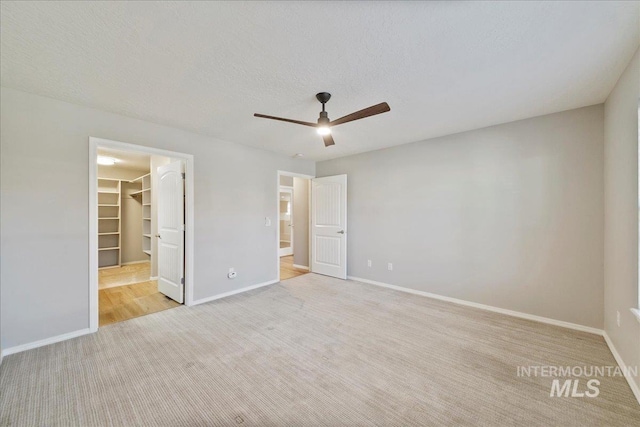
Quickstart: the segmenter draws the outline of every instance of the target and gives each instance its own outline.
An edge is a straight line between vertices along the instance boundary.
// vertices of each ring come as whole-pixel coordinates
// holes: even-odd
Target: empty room
[[[0,426],[640,426],[639,137],[640,95],[640,1],[259,1],[46,2],[0,1]]]

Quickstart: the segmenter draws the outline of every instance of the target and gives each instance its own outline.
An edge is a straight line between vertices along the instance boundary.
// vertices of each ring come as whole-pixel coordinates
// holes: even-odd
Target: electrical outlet
[[[391,271],[393,270],[393,265],[392,263],[388,263],[388,270]]]
[[[271,226],[271,221],[270,217],[265,217],[265,226]]]
[[[235,268],[229,268],[229,271],[227,276],[229,279],[233,279],[237,277],[237,272],[233,269]]]
[[[620,313],[621,312],[617,311],[617,319],[616,317],[617,322],[617,326],[620,327],[621,323],[621,318]]]
[[[372,267],[372,262],[371,260],[367,260],[367,265],[368,267]]]

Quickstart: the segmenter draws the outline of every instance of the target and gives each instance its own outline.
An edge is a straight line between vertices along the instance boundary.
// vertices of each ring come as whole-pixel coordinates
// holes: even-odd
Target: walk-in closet
[[[123,152],[109,149],[99,149],[97,157],[98,249],[99,324],[102,326],[180,305],[157,291],[157,247],[155,227],[156,223],[157,199],[154,189],[154,181],[158,167],[169,163],[171,159],[142,153]]]

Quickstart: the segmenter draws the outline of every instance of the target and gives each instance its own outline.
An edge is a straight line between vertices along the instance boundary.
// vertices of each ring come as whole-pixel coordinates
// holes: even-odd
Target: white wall
[[[625,363],[632,366],[640,366],[640,324],[630,311],[631,307],[638,308],[638,182],[638,104],[640,96],[640,52],[638,50],[606,101],[604,110],[605,124],[604,174],[605,190],[604,196],[605,211],[604,296],[605,330]],[[616,319],[618,311],[622,321],[618,328]],[[640,378],[636,377],[636,382],[640,388]]]
[[[293,180],[294,207],[293,211],[294,217],[293,221],[294,227],[294,264],[309,267],[309,213],[310,181],[309,179],[294,177]]]
[[[603,328],[603,105],[598,105],[323,162],[317,164],[317,176],[348,174],[348,275],[597,328]],[[373,267],[367,268],[367,259],[372,259]],[[393,271],[386,270],[389,262],[393,263]]]
[[[192,154],[195,158],[195,300],[276,279],[277,274],[273,250],[276,226],[264,227],[264,217],[270,216],[274,225],[277,218],[275,199],[277,195],[276,170],[284,170],[315,175],[314,162],[290,158],[184,131],[67,103],[2,87],[1,92],[0,153],[1,157],[0,189],[1,241],[0,280],[2,284],[1,318],[3,350],[89,327],[88,214],[88,138],[92,136]],[[235,280],[226,279],[228,267],[234,267],[239,274]]]

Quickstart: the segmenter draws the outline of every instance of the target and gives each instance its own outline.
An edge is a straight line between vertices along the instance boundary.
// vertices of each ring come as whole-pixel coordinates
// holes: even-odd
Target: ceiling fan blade
[[[317,127],[317,124],[308,122],[301,121],[290,119],[271,116],[255,113],[254,116],[256,117],[269,119],[287,122],[297,124],[313,127]]]
[[[378,104],[364,109],[350,114],[330,122],[330,126],[334,126],[360,119],[383,113],[390,111],[389,105],[385,102]]]
[[[323,139],[324,141],[325,147],[328,147],[335,144],[334,140],[331,134],[326,134],[328,135],[323,135]]]

